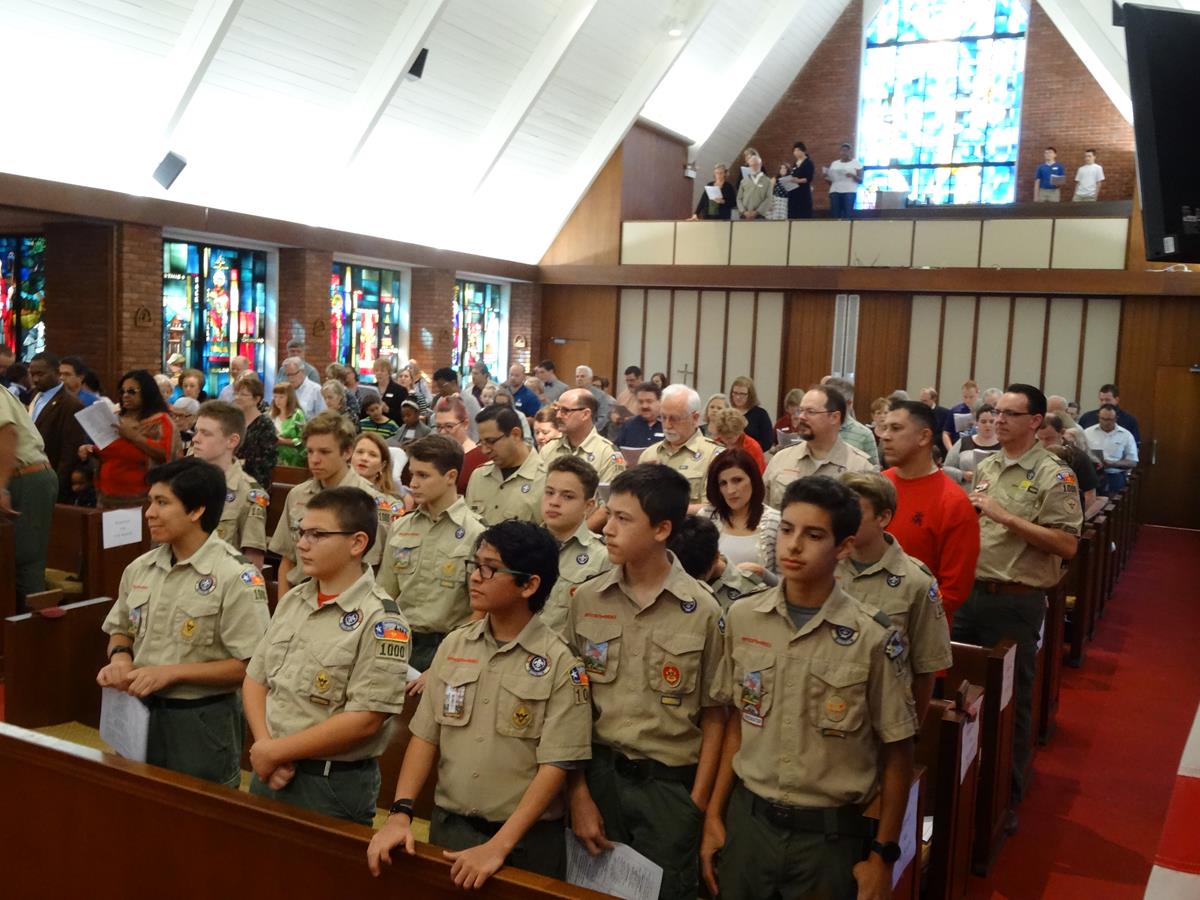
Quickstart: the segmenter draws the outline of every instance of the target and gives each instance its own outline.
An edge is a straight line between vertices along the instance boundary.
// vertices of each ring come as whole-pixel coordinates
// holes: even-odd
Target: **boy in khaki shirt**
[[[356,487],[326,488],[309,501],[298,531],[297,550],[306,581],[287,593],[278,605],[270,627],[251,658],[243,686],[246,719],[253,737],[251,793],[366,825],[373,821],[380,782],[378,761],[390,738],[386,722],[403,709],[410,642],[410,627],[394,601],[375,586],[372,571],[362,562],[374,543],[377,527],[376,502],[372,496]]]
[[[691,494],[687,479],[666,465],[637,465],[614,478],[608,505],[610,515],[604,530],[609,556],[616,568],[579,586],[568,607],[566,635],[584,659],[595,707],[593,756],[586,772],[571,772],[568,794],[573,831],[593,856],[610,848],[613,840],[627,843],[664,869],[660,897],[696,900],[698,885],[696,861],[702,818],[713,782],[725,716],[720,697],[723,645],[721,611],[710,591],[687,574],[667,548],[668,539],[683,523]]]
[[[438,758],[436,801],[430,829],[430,842],[445,847],[455,885],[479,889],[502,865],[512,865],[560,879],[565,877],[566,857],[562,791],[568,770],[591,755],[591,708],[587,673],[578,657],[537,615],[556,578],[557,548],[546,531],[526,522],[507,521],[484,530],[468,568],[472,608],[483,617],[452,632],[439,648],[411,728],[412,737],[400,772],[390,818],[368,847],[368,866],[378,876],[381,861],[391,865],[390,850],[401,845],[413,855],[412,806]]]
[[[576,457],[564,455],[551,461],[548,468],[542,503],[542,513],[546,528],[559,546],[558,578],[541,612],[542,620],[558,634],[565,626],[572,591],[585,581],[612,568],[607,550],[599,536],[590,530],[587,523],[596,507],[595,495],[599,482],[598,473],[590,464]]]
[[[224,472],[227,486],[224,508],[216,535],[238,550],[258,568],[262,569],[267,540],[265,530],[269,493],[243,470],[242,462],[233,457],[245,434],[245,419],[243,413],[234,405],[213,399],[201,405],[197,415],[191,447],[192,456],[215,465]]]
[[[708,586],[720,605],[723,612],[727,612],[732,603],[744,596],[759,593],[769,588],[763,580],[749,572],[731,565],[719,549],[720,532],[712,519],[696,515],[689,515],[679,533],[673,536],[669,546],[687,573]]]
[[[790,484],[782,498],[777,560],[783,583],[769,591],[735,602],[726,617],[727,676],[723,693],[735,711],[728,721],[716,784],[706,816],[701,857],[706,882],[713,894],[733,900],[755,900],[775,896],[888,899],[912,771],[912,737],[917,728],[901,631],[837,587],[834,575],[838,561],[850,553],[861,514],[856,496],[841,483],[822,476],[808,476]],[[878,832],[862,811],[880,794]]]

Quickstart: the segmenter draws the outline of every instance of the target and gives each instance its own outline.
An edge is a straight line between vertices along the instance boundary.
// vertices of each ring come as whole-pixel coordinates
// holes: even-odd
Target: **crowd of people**
[[[89,465],[100,506],[143,505],[154,549],[130,565],[106,622],[109,661],[97,681],[146,700],[152,711],[147,761],[236,789],[245,717],[255,794],[367,825],[374,820],[381,755],[404,703],[418,704],[389,816],[367,851],[372,872],[413,848],[414,799],[437,770],[431,842],[446,848],[456,884],[476,888],[506,863],[563,878],[566,823],[591,854],[625,842],[663,868],[661,897],[696,898],[701,876],[715,896],[763,898],[802,881],[824,896],[888,897],[911,775],[913,738],[956,640],[985,645],[1016,640],[1013,808],[1031,746],[1031,692],[1046,593],[1074,553],[1091,490],[1114,491],[1137,461],[1137,425],[1111,384],[1101,387],[1098,409],[1074,420],[1070,403],[1025,383],[981,391],[969,380],[956,407],[942,408],[932,387],[912,401],[902,390],[872,403],[870,426],[855,417],[853,381],[837,376],[788,392],[775,422],[744,375],[704,402],[693,388],[627,366],[619,397],[586,365],[561,382],[552,361],[511,366],[502,384],[477,364],[463,381],[453,369],[375,364],[376,385],[359,384],[353,370],[331,365],[324,381],[292,344],[267,407],[261,378],[244,368],[216,400],[182,367],[160,379],[143,369],[125,373],[117,384],[118,437],[100,449],[71,427],[84,403],[85,364],[40,353],[27,406],[13,389],[0,391],[0,510],[23,517],[16,534],[19,595],[40,590],[52,503],[76,497],[75,478]],[[266,530],[272,467],[301,463],[311,476],[288,492],[273,535]],[[270,616],[264,565],[276,560],[277,604]],[[861,814],[879,796],[878,822]]]

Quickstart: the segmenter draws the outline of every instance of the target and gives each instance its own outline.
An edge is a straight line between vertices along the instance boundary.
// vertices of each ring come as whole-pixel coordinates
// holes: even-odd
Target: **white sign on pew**
[[[915,860],[918,837],[917,820],[918,793],[920,785],[920,781],[915,781],[911,787],[899,837],[900,855],[893,869],[893,890],[908,867]],[[919,879],[919,873],[915,876]]]
[[[1014,687],[1014,673],[1015,667],[1016,647],[1014,645],[1008,649],[1004,659],[1003,670],[1003,678],[1001,696],[1001,710],[1005,709],[1012,698]]]
[[[960,784],[965,780],[968,771],[978,754],[981,727],[979,719],[977,717],[968,719],[963,729],[962,743],[959,774]]]
[[[138,543],[142,540],[142,511],[139,506],[133,508],[109,510],[102,512],[102,545],[105,550],[126,545]]]
[[[147,746],[150,711],[138,698],[116,689],[103,687],[101,701],[100,736],[117,753],[124,758],[145,763]]]

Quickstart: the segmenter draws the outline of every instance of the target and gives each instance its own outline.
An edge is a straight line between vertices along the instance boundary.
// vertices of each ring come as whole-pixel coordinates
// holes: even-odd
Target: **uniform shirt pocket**
[[[459,542],[438,557],[436,578],[437,577],[442,588],[454,588],[464,586],[466,582],[466,575],[465,564],[470,548],[463,542]]]
[[[385,560],[385,564],[390,565],[397,578],[401,582],[416,571],[419,565],[421,549],[419,538],[406,537],[388,546],[387,553],[391,556]]]
[[[825,731],[840,733],[851,733],[859,730],[867,720],[867,687],[869,666],[848,662],[824,660],[815,660],[811,663],[808,695],[809,715],[812,725]]]
[[[126,599],[128,631],[129,636],[136,640],[143,636],[148,626],[149,602],[151,594],[149,588],[138,588],[130,591]]]
[[[286,627],[270,633],[265,650],[264,669],[268,678],[272,678],[278,674],[286,661],[294,634],[294,629]]]
[[[587,618],[586,616],[577,621],[575,628],[578,639],[578,651],[591,682],[601,684],[614,682],[619,667],[622,627],[620,622],[614,619],[603,619]]]
[[[733,703],[746,721],[759,726],[772,707],[775,690],[776,662],[773,654],[739,645],[732,650],[733,665],[731,690]]]
[[[701,654],[705,644],[705,635],[701,633],[674,632],[659,629],[651,634],[646,656],[648,668],[648,683],[652,690],[661,693],[680,695],[694,693],[699,677]]]
[[[476,667],[456,666],[438,674],[443,685],[442,697],[430,697],[434,710],[434,719],[440,726],[461,727],[469,724],[478,691],[478,681],[480,674],[480,669]]]
[[[355,647],[336,643],[309,645],[300,677],[300,692],[316,704],[322,706],[339,707],[344,704],[352,667],[355,660]]]
[[[175,639],[184,644],[192,646],[206,646],[212,644],[216,636],[220,610],[220,600],[214,597],[192,596],[180,601],[174,613],[173,628]]]
[[[501,682],[501,690],[497,701],[496,716],[496,730],[498,734],[511,737],[534,739],[541,737],[547,703],[553,686],[549,677],[536,677],[529,675],[503,675]]]

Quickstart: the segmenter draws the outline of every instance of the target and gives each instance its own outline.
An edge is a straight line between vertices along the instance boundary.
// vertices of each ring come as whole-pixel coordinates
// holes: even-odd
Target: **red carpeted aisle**
[[[1064,668],[1057,730],[1050,744],[1036,752],[1033,781],[1019,810],[1020,830],[1006,845],[988,879],[971,878],[968,898],[1126,900],[1143,896],[1183,748],[1200,696],[1200,532],[1143,527],[1136,547],[1079,670]]]

